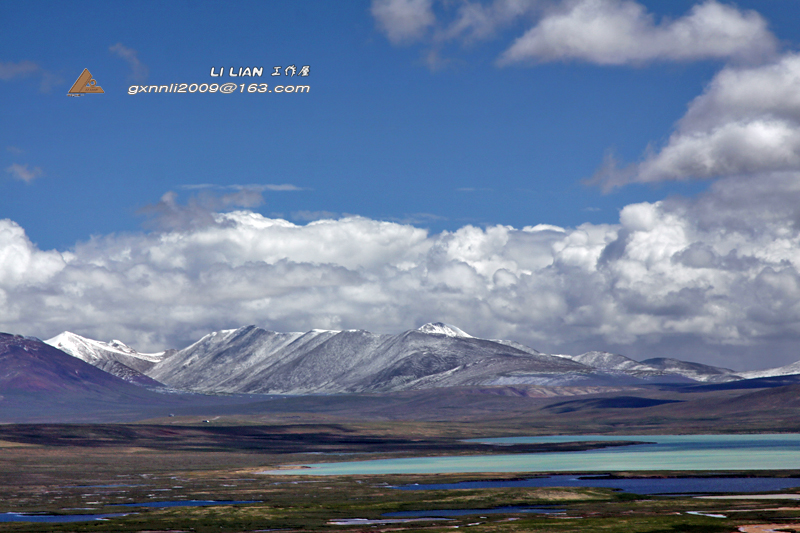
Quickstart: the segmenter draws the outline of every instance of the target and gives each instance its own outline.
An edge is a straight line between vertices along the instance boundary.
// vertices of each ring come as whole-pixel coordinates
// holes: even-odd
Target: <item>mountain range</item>
[[[572,431],[579,426],[590,432],[635,426],[647,431],[656,422],[665,432],[692,427],[697,431],[742,430],[762,431],[797,426],[796,405],[800,382],[800,363],[765,371],[741,372],[673,359],[636,360],[606,352],[590,352],[574,356],[546,354],[513,341],[476,338],[453,326],[435,322],[397,335],[381,335],[359,330],[279,333],[252,326],[215,332],[182,349],[142,354],[119,340],[104,342],[65,332],[49,340],[0,333],[0,423],[113,422],[180,419],[214,423],[219,417],[254,417],[258,420],[432,420],[511,420],[523,426],[549,427],[553,431]]]
[[[546,387],[585,386],[627,387],[657,383],[687,384],[698,383],[716,384],[748,379],[800,374],[800,363],[766,371],[742,372],[674,359],[658,358],[636,361],[622,355],[595,351],[575,356],[546,354],[512,341],[475,338],[454,326],[441,323],[432,323],[397,335],[377,334],[361,330],[313,330],[306,332],[279,333],[252,326],[210,333],[184,349],[147,354],[138,352],[120,341],[102,342],[65,332],[44,342],[127,382],[152,388],[164,386],[174,389],[204,393],[291,394],[377,393],[456,387],[542,386]]]

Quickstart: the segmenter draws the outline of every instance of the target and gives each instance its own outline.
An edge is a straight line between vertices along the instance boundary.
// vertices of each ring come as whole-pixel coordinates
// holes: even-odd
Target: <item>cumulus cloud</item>
[[[140,82],[145,82],[149,74],[149,68],[138,59],[138,51],[124,46],[121,42],[109,47],[109,51],[113,53],[127,62],[131,69],[131,73],[130,77],[131,81]]]
[[[64,268],[65,264],[63,255],[54,251],[45,252],[38,250],[25,234],[24,230],[16,224],[4,219],[0,224],[0,287],[6,288],[16,286],[30,286],[45,282]],[[5,294],[0,289],[0,300],[10,305],[4,298]]]
[[[540,0],[494,0],[488,3],[484,2],[466,0],[456,3],[444,1],[438,3],[437,9],[438,13],[434,11],[435,0],[373,0],[371,11],[378,27],[394,45],[406,45],[422,42],[427,48],[422,54],[421,61],[432,71],[438,71],[455,62],[442,51],[448,43],[457,42],[466,45],[495,37],[501,29],[533,13]]]
[[[602,65],[640,65],[656,61],[730,60],[753,63],[775,56],[778,41],[769,30],[767,22],[756,12],[711,0],[695,5],[682,18],[659,20],[641,4],[633,0],[564,0],[553,2],[534,0],[495,0],[488,2],[470,0],[454,3],[425,0],[373,0],[372,13],[378,26],[393,44],[425,43],[429,48],[422,56],[429,65],[440,66],[450,61],[441,55],[446,43],[457,42],[466,45],[496,37],[504,30],[526,24],[529,28],[500,55],[497,62],[500,66],[559,61],[579,61]]]
[[[539,3],[535,0],[495,0],[487,4],[479,2],[463,2],[458,5],[456,16],[452,22],[439,30],[437,37],[441,40],[449,40],[459,38],[469,42],[484,40],[495,36],[497,31],[521,18],[534,12]]]
[[[562,61],[577,60],[603,65],[641,64],[652,61],[689,61],[709,59],[725,59],[757,60],[775,53],[776,40],[767,27],[766,21],[754,11],[741,11],[734,7],[711,0],[694,6],[686,16],[657,24],[642,4],[628,0],[574,0],[564,3],[541,19],[536,25],[515,41],[511,47],[502,54],[499,61],[501,65],[522,62]]]
[[[373,0],[371,11],[379,27],[393,44],[407,44],[418,41],[431,41],[439,43],[455,40],[470,43],[495,37],[498,31],[520,19],[535,12],[541,0],[494,0],[490,2],[471,1],[467,0],[456,3],[439,2],[441,9],[439,15],[434,13],[434,0]]]
[[[800,170],[800,54],[788,53],[773,62],[757,66],[728,66],[718,72],[703,93],[694,100],[665,145],[657,150],[652,148],[640,163],[620,169],[614,159],[609,159],[596,177],[607,189],[633,182],[655,182],[671,180],[705,179],[736,175],[762,178],[765,173],[793,171]]]
[[[30,242],[20,226],[9,220],[0,221],[0,329],[46,337],[67,329],[100,339],[120,338],[143,350],[183,346],[212,330],[255,324],[284,332],[320,328],[362,328],[380,332],[399,332],[436,319],[452,323],[477,336],[513,339],[550,352],[577,353],[591,349],[610,349],[638,357],[678,356],[738,368],[780,364],[799,359],[795,349],[800,326],[800,172],[773,176],[770,187],[742,178],[719,180],[701,197],[630,205],[621,210],[618,224],[584,224],[572,229],[543,224],[519,228],[499,225],[482,228],[470,226],[434,234],[411,225],[356,217],[319,220],[302,225],[244,210],[222,213],[211,211],[198,200],[181,207],[170,194],[153,207],[165,220],[155,232],[94,237],[66,252],[42,251]],[[744,360],[760,353],[756,362]]]
[[[6,168],[6,172],[14,178],[25,182],[30,183],[37,178],[43,175],[43,170],[39,167],[30,168],[27,164],[23,165],[18,163],[14,163]]]
[[[374,0],[371,7],[371,11],[378,24],[392,43],[397,44],[412,42],[421,38],[425,33],[435,23],[435,16],[432,9],[432,0]]]

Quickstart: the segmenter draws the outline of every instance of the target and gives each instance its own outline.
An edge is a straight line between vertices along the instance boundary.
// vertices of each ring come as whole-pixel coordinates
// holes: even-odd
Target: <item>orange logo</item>
[[[68,96],[78,96],[89,93],[104,93],[103,89],[96,84],[96,80],[92,78],[92,76],[88,69],[85,69],[78,78],[68,93]]]

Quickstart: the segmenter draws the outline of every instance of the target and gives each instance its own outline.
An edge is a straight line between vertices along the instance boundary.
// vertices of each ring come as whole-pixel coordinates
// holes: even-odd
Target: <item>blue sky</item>
[[[639,158],[649,142],[660,142],[720,65],[720,61],[610,68],[583,64],[496,67],[495,59],[515,33],[484,43],[448,47],[448,65],[433,73],[423,62],[424,45],[392,46],[376,26],[367,2],[242,2],[160,3],[89,2],[69,3],[4,3],[0,9],[5,28],[0,39],[6,62],[32,61],[57,80],[42,93],[40,74],[16,78],[0,85],[4,101],[1,145],[20,150],[2,153],[4,169],[14,162],[40,168],[43,175],[30,184],[3,177],[2,214],[22,224],[40,247],[66,249],[93,234],[138,230],[142,221],[136,210],[188,185],[294,184],[303,191],[267,194],[259,211],[265,214],[328,211],[392,220],[415,220],[435,230],[455,229],[465,224],[508,224],[518,227],[539,223],[573,226],[585,222],[616,222],[620,207],[637,200],[655,200],[674,192],[691,193],[702,187],[634,187],[606,195],[581,181],[592,176],[609,149],[630,162]],[[135,82],[130,64],[108,49],[118,43],[134,51],[147,73],[140,83],[210,83],[210,66],[310,65],[310,95],[127,95],[127,87]],[[88,67],[106,93],[101,97],[65,98],[65,93],[83,69]],[[682,14],[691,2],[671,2],[682,6],[660,14]]]
[[[785,1],[505,0],[488,1],[376,0],[372,2],[7,2],[0,4],[0,203],[8,238],[0,243],[0,296],[16,305],[0,318],[0,329],[46,337],[65,330],[157,348],[181,344],[211,329],[254,323],[275,329],[354,327],[395,333],[430,320],[447,320],[474,334],[510,337],[546,351],[616,350],[637,357],[675,355],[731,366],[752,366],[753,355],[769,347],[776,364],[798,359],[792,347],[800,330],[795,304],[797,234],[790,200],[795,194],[795,104],[781,95],[732,104],[735,84],[790,73],[771,85],[794,87],[792,58],[800,38],[800,5]],[[294,286],[259,295],[223,296],[197,303],[191,296],[219,269],[257,268],[253,283],[261,287],[284,264],[283,280],[304,271]],[[309,94],[128,94],[129,85],[231,82],[309,85]],[[128,294],[131,312],[108,318],[121,292],[143,268],[151,285],[178,283],[172,304]],[[194,243],[175,264],[158,263],[154,248],[167,239]],[[85,67],[106,93],[70,98],[65,94]],[[210,68],[265,67],[263,78],[211,78]],[[343,244],[336,238],[361,243],[365,259],[353,262],[325,251]],[[309,65],[307,78],[269,77],[272,66]],[[285,241],[263,228],[266,219],[287,221]],[[250,238],[279,247],[266,255],[251,255]],[[763,300],[763,283],[780,288],[781,304]],[[328,288],[329,267],[350,280]],[[548,258],[539,260],[532,240],[541,239]],[[251,222],[263,232],[243,240]],[[733,259],[748,264],[731,277]],[[152,320],[143,320],[141,309],[154,309]],[[315,233],[323,219],[332,233]],[[300,244],[320,253],[305,257]],[[731,286],[748,288],[734,298]],[[386,251],[390,240],[403,250]]]

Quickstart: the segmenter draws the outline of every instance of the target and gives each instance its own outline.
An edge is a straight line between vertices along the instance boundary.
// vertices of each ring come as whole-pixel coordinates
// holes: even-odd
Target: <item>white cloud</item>
[[[37,178],[43,175],[43,170],[39,167],[35,167],[31,170],[27,164],[24,165],[16,163],[14,163],[6,168],[6,172],[12,175],[16,179],[30,183]]]
[[[149,68],[139,60],[137,51],[125,46],[121,43],[118,43],[108,48],[111,52],[123,59],[128,63],[131,69],[130,80],[137,82],[145,82],[149,74]]]
[[[611,160],[596,176],[608,188],[632,182],[654,182],[670,180],[704,179],[738,175],[762,179],[765,173],[792,171],[800,170],[800,54],[789,53],[768,64],[748,67],[728,66],[717,74],[703,93],[691,103],[685,116],[679,121],[676,130],[662,148],[650,151],[641,163],[619,170]]]
[[[772,176],[770,185],[739,177],[715,182],[709,192],[693,200],[677,199],[628,205],[621,211],[619,224],[562,228],[544,224],[518,229],[508,226],[472,227],[434,234],[410,225],[355,217],[322,220],[300,225],[246,211],[209,214],[202,224],[162,224],[166,231],[95,237],[64,253],[38,250],[14,221],[0,221],[0,329],[46,337],[67,329],[101,339],[120,338],[143,350],[185,345],[211,330],[255,324],[277,330],[304,330],[314,328],[362,328],[380,332],[399,332],[432,320],[444,320],[478,336],[515,339],[540,349],[572,353],[592,349],[614,349],[635,357],[674,356],[673,348],[681,347],[680,356],[741,368],[788,362],[799,358],[794,350],[800,331],[800,172]],[[179,207],[169,195],[161,201],[167,219]],[[763,353],[770,354],[746,363],[744,357]]]
[[[299,191],[304,190],[303,188],[296,186],[292,184],[254,184],[250,185],[233,186],[236,188],[241,189],[248,189],[266,191]]]
[[[686,15],[673,20],[665,18],[660,21],[641,4],[633,0],[565,0],[545,2],[540,0],[495,0],[488,2],[465,0],[456,3],[430,0],[373,0],[372,13],[378,26],[394,44],[424,43],[428,50],[423,53],[423,60],[435,70],[450,62],[442,53],[446,43],[457,42],[466,45],[498,37],[501,31],[524,23],[530,28],[515,40],[498,58],[499,65],[565,61],[580,61],[603,65],[640,65],[655,61],[679,61],[718,60],[756,63],[775,55],[778,41],[769,30],[767,22],[757,12],[710,0],[694,5]]]
[[[53,251],[47,252],[40,251],[30,241],[25,234],[24,230],[16,224],[7,220],[1,220],[0,225],[0,286],[4,289],[9,288],[31,286],[46,282],[64,268],[65,264],[62,254]]]
[[[434,0],[372,0],[371,12],[379,27],[393,44],[407,44],[420,41],[431,41],[437,43],[458,40],[469,43],[495,37],[499,30],[535,12],[542,0],[495,0],[487,2],[464,0],[456,3],[445,1],[438,2],[440,9],[439,18],[434,11]],[[428,57],[429,62],[439,56],[435,49],[429,52],[434,58]]]
[[[17,63],[9,62],[0,62],[0,80],[8,81],[17,78],[27,77],[36,73],[40,72],[41,68],[39,65],[30,61],[22,61]]]
[[[461,38],[468,42],[482,40],[493,37],[498,30],[533,12],[539,2],[535,0],[495,0],[487,4],[479,2],[464,1],[459,4],[455,19],[447,26],[439,30],[437,37],[442,40]]]
[[[178,188],[186,190],[195,190],[212,189],[216,189],[220,187],[213,184],[201,183],[203,184],[188,184],[180,185]]]
[[[767,22],[754,11],[743,12],[734,7],[710,0],[694,6],[686,16],[674,20],[657,23],[641,4],[630,0],[573,0],[562,4],[544,17],[513,44],[500,58],[501,65],[523,62],[562,61],[577,60],[603,65],[639,64],[654,61],[691,61],[709,59],[730,59],[757,60],[775,53],[776,40],[767,28]]]
[[[394,45],[405,45],[422,42],[427,49],[421,54],[421,62],[434,72],[459,63],[442,52],[445,46],[453,41],[467,45],[495,37],[500,30],[534,13],[541,0],[495,0],[487,2],[464,0],[458,2],[438,1],[438,14],[434,10],[434,0],[372,0],[372,14],[379,28]]]
[[[371,11],[374,17],[391,42],[397,44],[412,42],[421,38],[429,28],[435,24],[435,16],[432,9],[432,0],[373,0]]]
[[[222,190],[248,190],[260,192],[269,191],[277,192],[294,191],[301,191],[306,189],[292,184],[253,184],[241,185],[237,184],[229,185],[219,185],[203,183],[204,184],[189,184],[181,185],[179,188],[187,190],[213,189]]]
[[[56,85],[62,82],[60,77],[44,69],[36,63],[29,61],[22,61],[17,63],[11,62],[0,62],[0,80],[7,81],[35,76],[40,78],[40,92],[47,93]]]

